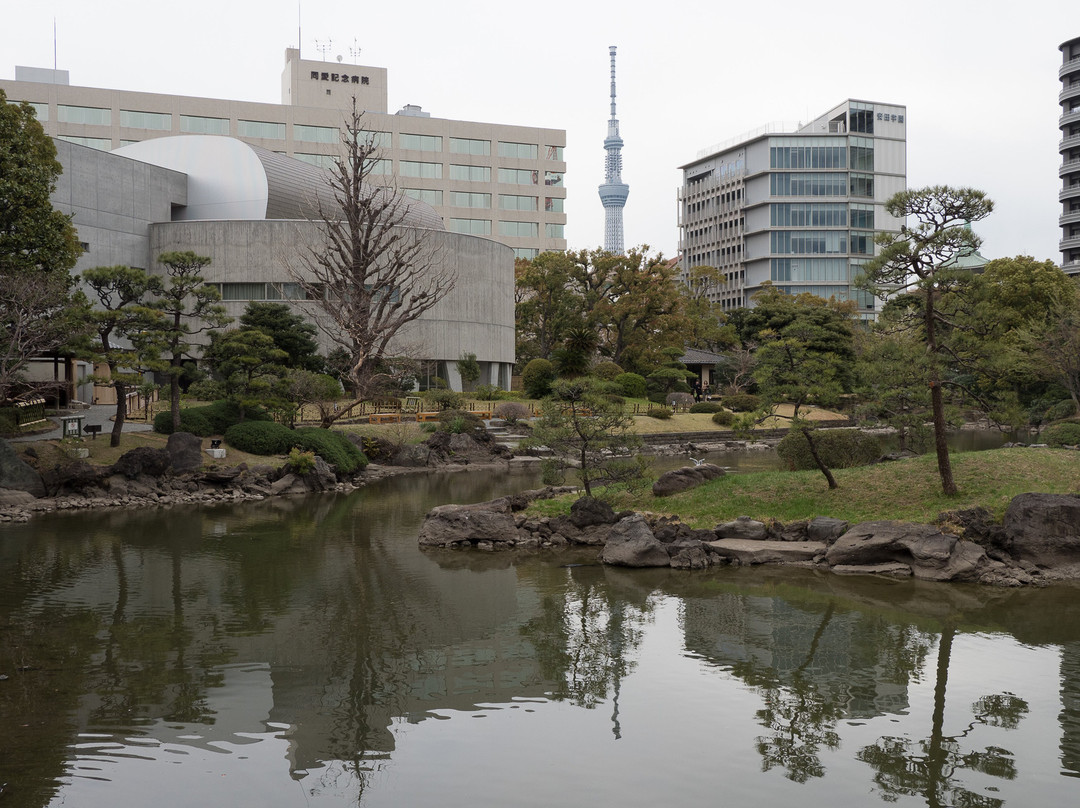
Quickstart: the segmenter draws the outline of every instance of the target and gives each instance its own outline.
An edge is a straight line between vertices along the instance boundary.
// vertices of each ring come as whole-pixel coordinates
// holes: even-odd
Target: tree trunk
[[[808,444],[811,455],[819,469],[822,472],[826,479],[830,490],[838,489],[838,485],[831,471],[821,459],[810,433],[812,432],[809,427],[799,427]]]
[[[926,287],[925,325],[927,336],[927,345],[931,361],[931,373],[930,382],[935,444],[939,474],[944,495],[954,495],[959,492],[953,478],[950,459],[948,450],[944,407],[938,363],[938,346],[936,338],[934,310],[934,293],[932,284]]]
[[[177,432],[181,430],[180,415],[180,378],[181,364],[178,358],[174,358],[171,369],[170,376],[171,417],[173,432]]]
[[[116,392],[117,400],[116,412],[110,438],[110,447],[116,447],[120,445],[121,435],[126,417],[127,408],[126,405],[125,384],[119,380],[114,383],[114,388]]]

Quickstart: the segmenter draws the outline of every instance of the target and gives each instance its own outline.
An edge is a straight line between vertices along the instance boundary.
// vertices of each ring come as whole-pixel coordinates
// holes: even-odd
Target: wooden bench
[[[438,422],[441,417],[441,412],[419,412],[416,417],[418,422]]]
[[[369,424],[380,424],[399,423],[401,419],[400,413],[376,413],[369,416]]]

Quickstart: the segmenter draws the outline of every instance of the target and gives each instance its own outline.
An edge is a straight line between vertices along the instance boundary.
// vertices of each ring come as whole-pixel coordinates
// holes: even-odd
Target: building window
[[[486,156],[490,155],[490,141],[485,140],[449,137],[449,149],[451,153],[481,156]]]
[[[848,219],[847,205],[840,203],[775,203],[770,206],[771,225],[782,227],[846,227]]]
[[[180,115],[180,131],[184,133],[218,135],[228,135],[230,131],[230,120],[225,118]]]
[[[491,193],[474,193],[470,192],[450,191],[450,205],[455,207],[478,208],[491,209]]]
[[[442,136],[437,136],[401,133],[398,137],[400,149],[405,149],[430,152],[442,152]]]
[[[145,112],[121,109],[120,114],[120,126],[125,127],[163,131],[172,131],[172,116],[168,113]]]
[[[514,250],[515,259],[533,260],[537,256],[539,252],[538,248],[515,247]]]
[[[851,102],[849,110],[849,131],[870,134],[874,134],[874,117],[873,106],[856,102]]]
[[[869,231],[852,231],[849,236],[850,250],[851,254],[874,255],[874,233]]]
[[[421,189],[405,188],[404,192],[408,197],[431,205],[440,206],[443,204],[443,190]]]
[[[872,138],[854,137],[850,137],[850,168],[854,170],[865,171],[874,171],[874,142]]]
[[[538,198],[533,196],[499,194],[499,206],[501,210],[537,211],[538,207]]]
[[[834,282],[847,283],[849,279],[848,260],[841,258],[772,258],[771,263],[771,280],[778,282]]]
[[[334,156],[330,155],[306,153],[301,153],[297,152],[292,156],[297,160],[326,169],[332,169],[336,167],[338,163],[338,159]]]
[[[247,137],[255,138],[284,140],[286,127],[284,123],[267,122],[243,120],[237,120],[237,130],[238,136],[242,138]]]
[[[488,166],[475,166],[455,164],[450,164],[450,179],[459,181],[482,182],[491,182],[491,168]]]
[[[564,212],[564,204],[565,200],[562,198],[545,197],[545,212],[551,212],[560,213]]]
[[[58,139],[77,144],[104,151],[108,151],[112,149],[112,140],[109,138],[98,138],[60,135]]]
[[[545,226],[546,237],[554,239],[564,239],[564,229],[565,225],[563,224],[546,223]]]
[[[120,139],[119,143],[120,147],[131,145],[140,142],[139,140],[125,139]]]
[[[874,205],[856,204],[850,204],[850,223],[852,228],[867,229],[873,230],[875,226]]]
[[[448,228],[451,232],[475,235],[491,235],[491,221],[484,219],[474,219],[450,218]]]
[[[340,135],[339,130],[335,127],[328,127],[293,124],[293,135],[295,140],[306,142],[330,144],[337,144],[340,140]]]
[[[853,173],[850,176],[850,196],[874,198],[874,176],[871,174]]]
[[[538,237],[539,231],[539,223],[534,222],[499,221],[499,233],[501,236],[514,237],[529,237],[534,238]]]
[[[548,160],[559,161],[564,161],[564,146],[549,146],[546,147],[547,157]]]
[[[511,142],[500,142],[498,144],[498,157],[527,159],[536,160],[538,155],[538,148],[536,144],[531,144]]]
[[[399,161],[399,172],[401,176],[417,178],[438,179],[442,179],[442,164],[438,163],[411,161],[405,161]]]
[[[770,232],[771,248],[771,253],[775,255],[796,254],[842,254],[847,253],[847,231],[787,231],[775,230]]]
[[[363,130],[357,133],[357,138],[367,151],[391,149],[391,133],[387,132],[373,131]]]
[[[391,175],[393,170],[392,167],[392,160],[384,158],[378,159],[370,159],[366,160],[365,164],[368,168],[368,174],[373,175]]]
[[[253,300],[257,301],[267,299],[266,290],[266,284],[261,282],[255,283],[239,283],[238,282],[217,284],[223,301],[240,301]]]
[[[555,172],[545,171],[545,185],[559,187],[563,186],[564,176],[563,172]]]
[[[27,102],[34,110],[36,119],[40,122],[49,122],[49,107],[48,103]]]
[[[58,105],[58,122],[65,123],[99,125],[111,125],[111,110],[106,108],[87,107],[67,105]]]
[[[524,169],[498,168],[498,182],[505,184],[517,184],[538,185],[539,172],[534,170]]]
[[[828,146],[800,146],[774,146],[770,148],[770,164],[772,168],[789,169],[813,169],[846,168],[846,148],[840,145]]]
[[[788,173],[778,172],[770,175],[770,191],[773,196],[848,196],[847,173]]]

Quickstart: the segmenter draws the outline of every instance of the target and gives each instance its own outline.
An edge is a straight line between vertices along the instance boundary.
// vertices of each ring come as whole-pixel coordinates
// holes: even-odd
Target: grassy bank
[[[934,455],[833,472],[841,488],[830,492],[820,472],[766,472],[725,476],[692,490],[664,498],[656,498],[647,490],[638,496],[619,493],[610,500],[616,509],[630,509],[676,515],[694,527],[709,528],[744,514],[760,520],[776,519],[785,522],[825,515],[854,522],[887,519],[932,522],[942,511],[983,506],[1000,518],[1012,497],[1025,492],[1080,493],[1080,451],[1023,448],[953,454],[953,472],[961,494],[951,498],[942,495]],[[568,511],[572,497],[537,503],[536,512],[551,515]]]

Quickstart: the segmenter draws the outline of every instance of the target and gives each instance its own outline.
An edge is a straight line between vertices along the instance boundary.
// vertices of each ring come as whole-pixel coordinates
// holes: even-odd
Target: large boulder
[[[468,506],[444,505],[432,509],[426,516],[419,533],[419,546],[424,547],[449,547],[486,542],[507,544],[516,541],[517,533],[514,517],[507,506],[504,510],[496,511]]]
[[[616,523],[618,519],[610,504],[592,497],[582,497],[575,501],[571,506],[569,518],[576,527],[583,528],[593,525],[607,525]]]
[[[807,524],[807,535],[810,540],[829,543],[837,539],[848,530],[850,524],[846,521],[829,517],[816,517]]]
[[[733,521],[720,524],[715,529],[716,538],[722,539],[766,540],[769,536],[768,527],[762,522],[754,520],[747,516],[740,516]]]
[[[122,475],[131,480],[143,475],[159,477],[165,474],[173,468],[173,454],[166,448],[154,448],[146,446],[140,446],[126,452],[110,467],[109,473]]]
[[[652,493],[657,497],[667,496],[697,487],[703,483],[724,475],[725,471],[719,466],[710,463],[684,467],[666,472],[657,479],[652,488]]]
[[[870,567],[887,564],[894,575],[897,564],[906,564],[916,578],[938,581],[979,581],[982,569],[991,565],[983,549],[975,544],[944,533],[932,525],[890,521],[876,521],[856,524],[830,546],[825,555],[826,562],[832,567]]]
[[[794,542],[786,541],[728,538],[710,542],[709,546],[713,553],[725,559],[745,565],[766,564],[786,564],[811,562],[818,556],[825,552],[825,544],[821,542],[805,541]]]
[[[203,460],[202,453],[202,439],[190,432],[175,432],[169,435],[166,449],[169,456],[172,470],[178,472],[191,471],[201,468]]]
[[[1011,552],[1018,559],[1031,562],[1041,567],[1080,563],[1080,495],[1063,495],[1028,493],[1016,496],[1010,503],[1004,517],[1003,528],[1010,541]]]
[[[17,456],[14,447],[7,441],[0,438],[0,488],[26,492],[37,498],[46,496],[46,487],[40,474],[28,464]]]
[[[670,557],[665,545],[657,540],[641,514],[634,514],[623,519],[610,528],[606,544],[599,558],[605,564],[633,567],[670,567]]]

